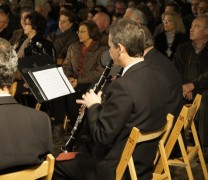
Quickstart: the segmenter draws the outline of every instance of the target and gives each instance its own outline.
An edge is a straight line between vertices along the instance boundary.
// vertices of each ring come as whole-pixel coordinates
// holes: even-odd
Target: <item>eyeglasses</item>
[[[166,20],[163,19],[162,22],[165,23],[173,23],[173,20],[168,19]]]

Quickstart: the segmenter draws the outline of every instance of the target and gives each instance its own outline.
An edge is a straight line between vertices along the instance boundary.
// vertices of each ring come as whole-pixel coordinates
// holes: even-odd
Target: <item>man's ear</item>
[[[124,46],[123,45],[119,43],[118,45],[119,53],[125,52],[126,51]]]

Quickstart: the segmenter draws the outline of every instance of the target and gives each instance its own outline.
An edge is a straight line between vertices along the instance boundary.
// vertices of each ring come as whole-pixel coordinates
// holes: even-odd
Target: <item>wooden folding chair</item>
[[[57,66],[62,66],[64,61],[64,59],[58,58],[57,61],[56,65],[57,63]]]
[[[203,173],[206,180],[208,179],[208,175],[206,166],[202,152],[199,141],[197,133],[194,122],[194,118],[198,109],[200,105],[201,99],[201,95],[197,95],[192,105],[190,106],[183,106],[183,107],[179,116],[173,129],[162,153],[166,154],[168,165],[175,166],[181,166],[186,168],[187,174],[190,180],[194,179],[190,164],[191,160],[197,155],[199,156],[200,163],[202,167]],[[194,138],[194,145],[186,147],[185,147],[183,139],[181,133],[182,128],[184,128],[185,132],[187,132],[189,128]],[[178,140],[182,156],[183,157],[172,159],[169,158],[174,146],[176,142]],[[163,170],[162,159],[160,159],[156,166],[155,172],[160,174]]]
[[[173,120],[173,116],[170,114],[168,114],[167,117],[167,121],[166,125],[162,128],[156,131],[150,132],[146,133],[148,132],[143,133],[139,131],[140,130],[135,127],[133,127],[130,135],[128,139],[124,149],[119,163],[116,170],[116,180],[121,180],[128,165],[130,174],[132,180],[137,180],[137,177],[133,159],[132,155],[134,150],[137,143],[140,143],[146,141],[152,140],[161,136],[162,135],[163,142],[168,136],[168,132],[169,133],[172,126]],[[168,168],[163,168],[168,171],[164,172],[166,173],[160,175],[160,178],[163,179],[162,177],[170,179],[170,173],[167,165],[166,167]],[[159,177],[159,175],[155,175],[155,177]]]
[[[54,158],[51,154],[48,154],[47,157],[47,159],[41,164],[37,166],[36,166],[26,169],[14,172],[1,175],[0,176],[0,180],[33,180],[41,178],[45,180],[51,180],[53,175],[55,159]]]
[[[17,82],[13,82],[13,83],[9,89],[9,93],[11,94],[11,96],[15,97],[14,96],[16,92],[17,86]]]

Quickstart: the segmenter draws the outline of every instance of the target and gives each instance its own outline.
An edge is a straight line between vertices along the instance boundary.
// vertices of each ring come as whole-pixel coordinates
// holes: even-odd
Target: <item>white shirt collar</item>
[[[0,98],[1,97],[12,96],[9,94],[4,93],[6,94],[0,94]]]
[[[139,63],[145,59],[141,58],[140,60],[131,64],[130,64],[123,69],[122,76],[124,75],[129,68],[138,63]]]

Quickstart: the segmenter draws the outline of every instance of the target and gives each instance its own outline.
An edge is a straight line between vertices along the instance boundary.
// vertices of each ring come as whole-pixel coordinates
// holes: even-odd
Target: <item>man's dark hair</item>
[[[69,22],[74,23],[75,23],[76,19],[76,18],[75,14],[71,11],[69,10],[65,10],[67,11],[61,11],[59,14],[59,18],[62,14],[63,15],[65,16],[68,17]]]
[[[101,36],[100,32],[99,31],[98,27],[94,21],[90,20],[86,20],[86,21],[81,22],[79,26],[80,27],[81,25],[85,25],[87,27],[90,38],[91,38],[96,41],[99,40],[100,40]]]

